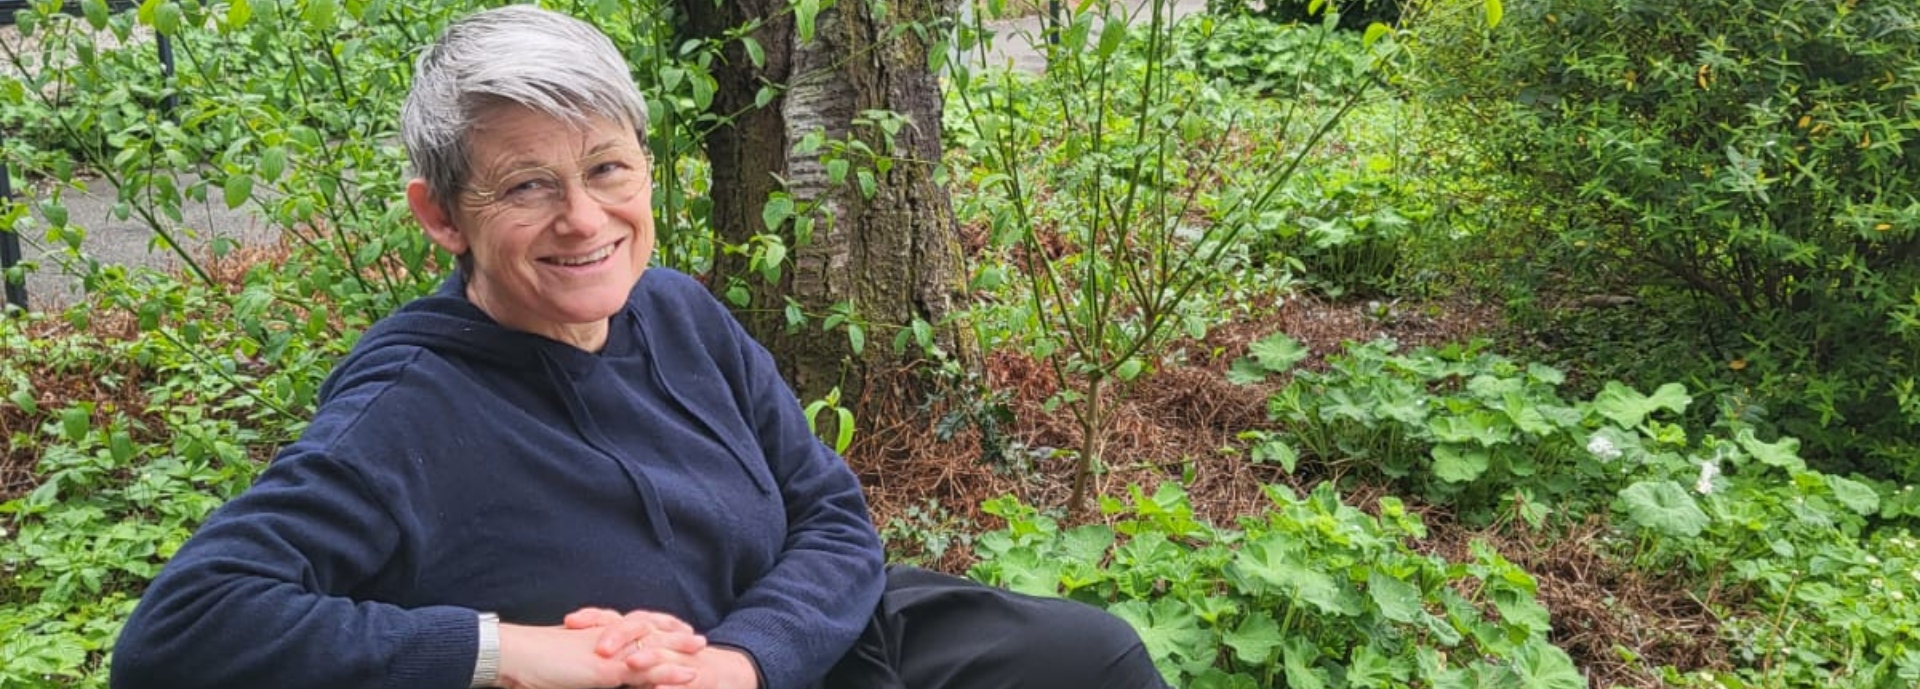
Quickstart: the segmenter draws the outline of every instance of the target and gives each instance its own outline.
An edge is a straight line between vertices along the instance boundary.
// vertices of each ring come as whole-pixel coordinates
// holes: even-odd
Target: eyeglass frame
[[[509,211],[541,211],[538,215],[528,215],[517,220],[524,223],[547,219],[563,213],[572,194],[571,188],[565,180],[573,179],[589,198],[602,205],[615,205],[628,202],[651,184],[651,153],[645,146],[619,145],[583,157],[576,161],[571,172],[563,174],[551,165],[535,165],[515,168],[501,175],[493,190],[480,189],[470,184],[462,184],[459,193],[476,201],[479,207],[500,207]],[[602,198],[587,180],[588,173],[601,163],[619,159],[615,154],[637,153],[633,166],[635,174],[642,176],[642,182],[634,187],[632,193],[617,199]],[[546,173],[544,179],[559,182],[554,197],[538,203],[520,203],[507,198],[516,192],[509,188],[541,178],[521,177],[536,171]]]

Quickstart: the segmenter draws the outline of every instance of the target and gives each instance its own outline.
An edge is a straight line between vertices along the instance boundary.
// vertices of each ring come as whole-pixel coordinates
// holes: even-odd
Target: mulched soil
[[[1283,381],[1243,387],[1226,382],[1224,371],[1258,339],[1283,331],[1313,351],[1301,367],[1317,368],[1347,343],[1390,337],[1407,347],[1463,342],[1494,334],[1501,325],[1495,309],[1465,300],[1427,304],[1372,305],[1298,299],[1269,308],[1257,316],[1217,326],[1203,340],[1183,348],[1198,354],[1161,366],[1109,400],[1114,409],[1102,452],[1109,469],[1095,482],[1099,493],[1116,496],[1132,483],[1151,491],[1161,482],[1193,473],[1186,489],[1197,516],[1222,525],[1268,507],[1262,486],[1278,482],[1304,491],[1314,479],[1310,466],[1290,477],[1274,467],[1221,459],[1220,449],[1243,446],[1237,436],[1244,431],[1273,428],[1265,413],[1267,398]],[[1554,615],[1553,639],[1585,670],[1593,687],[1660,687],[1657,668],[1724,669],[1729,664],[1716,617],[1681,586],[1662,576],[1630,570],[1606,554],[1604,523],[1593,521],[1559,534],[1500,533],[1461,526],[1443,511],[1416,506],[1429,528],[1430,539],[1413,545],[1455,561],[1471,561],[1469,542],[1484,541],[1537,577],[1539,599]],[[979,430],[970,428],[942,441],[934,423],[951,405],[881,404],[864,411],[873,425],[864,429],[847,457],[866,484],[876,522],[883,525],[935,500],[950,513],[947,524],[993,529],[999,520],[978,510],[983,500],[1010,493],[1035,506],[1061,506],[1069,500],[1068,462],[1042,459],[1027,467],[1010,468],[983,461]],[[1080,427],[1064,408],[1048,411],[1044,404],[1058,389],[1045,364],[1015,353],[999,352],[986,357],[987,389],[1006,393],[1013,420],[1008,435],[1028,449],[1078,448]],[[931,566],[961,574],[973,563],[971,553],[964,547],[950,549]],[[1349,504],[1371,505],[1388,490],[1364,487],[1346,492]],[[917,542],[889,543],[895,556],[924,556]],[[1099,520],[1098,514],[1080,514],[1070,519]],[[1623,650],[1640,660],[1623,661]]]

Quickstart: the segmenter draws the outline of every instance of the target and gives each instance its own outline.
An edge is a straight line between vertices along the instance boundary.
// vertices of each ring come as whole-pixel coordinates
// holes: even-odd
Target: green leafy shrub
[[[1256,93],[1285,97],[1297,95],[1324,98],[1350,92],[1360,80],[1371,78],[1367,71],[1360,36],[1337,32],[1318,24],[1284,24],[1246,16],[1227,16],[1207,21],[1184,22],[1174,30],[1175,64],[1211,78],[1223,79]]]
[[[1394,481],[1473,520],[1520,520],[1547,527],[1552,508],[1573,515],[1607,513],[1618,534],[1609,550],[1634,570],[1673,573],[1727,621],[1724,640],[1746,663],[1722,680],[1729,686],[1906,686],[1920,671],[1920,575],[1912,568],[1915,544],[1908,529],[1916,502],[1911,486],[1884,495],[1873,483],[1815,470],[1801,457],[1798,439],[1764,440],[1747,419],[1752,411],[1722,409],[1712,432],[1689,434],[1677,421],[1694,402],[1683,386],[1669,382],[1649,395],[1610,381],[1589,401],[1563,401],[1560,372],[1460,346],[1395,353],[1390,343],[1375,341],[1329,358],[1327,371],[1295,371],[1293,381],[1270,400],[1270,412],[1285,431],[1253,434],[1252,458],[1294,469],[1310,458],[1320,471]],[[1237,377],[1248,379],[1291,367],[1305,356],[1304,348],[1281,335],[1254,344],[1251,357],[1236,364]]]
[[[1399,23],[1406,0],[1207,0],[1208,13],[1225,16],[1254,16],[1270,22],[1313,22],[1328,13],[1338,13],[1338,28],[1350,31],[1361,31],[1375,23],[1393,25]]]
[[[1418,89],[1522,196],[1537,202],[1539,223],[1506,227],[1482,240],[1526,247],[1552,282],[1597,290],[1687,293],[1695,305],[1655,316],[1713,334],[1711,365],[1697,371],[1711,388],[1751,389],[1785,433],[1807,439],[1810,455],[1830,468],[1901,477],[1920,477],[1920,397],[1914,393],[1920,365],[1920,194],[1920,16],[1912,4],[1730,0],[1677,4],[1619,0],[1550,0],[1516,5],[1504,31],[1486,33],[1464,1],[1434,3],[1416,24],[1425,78]]]
[[[1608,462],[1618,456],[1617,446],[1639,447],[1643,441],[1685,444],[1685,433],[1669,421],[1692,402],[1679,385],[1667,385],[1648,397],[1623,385],[1611,384],[1590,403],[1565,401],[1559,393],[1566,376],[1550,366],[1520,363],[1482,350],[1484,343],[1417,349],[1401,355],[1393,342],[1379,339],[1328,357],[1326,371],[1301,370],[1268,402],[1269,416],[1284,426],[1282,434],[1256,434],[1255,457],[1277,458],[1292,472],[1302,452],[1327,473],[1393,481],[1432,502],[1451,505],[1474,521],[1488,522],[1501,515],[1539,524],[1548,505],[1565,504],[1579,511],[1611,496],[1624,466]],[[1255,343],[1250,357],[1236,363],[1231,377],[1245,382],[1291,368],[1305,349],[1282,334]]]
[[[181,343],[178,330],[153,330],[134,340],[101,340],[73,333],[59,338],[27,338],[24,328],[38,319],[14,318],[0,322],[0,416],[26,420],[5,441],[4,456],[32,458],[37,483],[30,492],[0,504],[0,665],[0,686],[105,686],[106,655],[139,590],[214,508],[249,485],[261,465],[254,460],[293,432],[285,418],[270,408],[272,390],[290,391],[316,372],[293,367],[261,375],[246,371],[234,354],[215,355]],[[121,407],[110,401],[60,399],[65,390],[37,390],[33,381],[89,378],[111,398],[139,404]],[[231,352],[232,340],[204,342],[211,350]]]
[[[1033,356],[1046,361],[1060,395],[1080,426],[1069,503],[1081,505],[1100,458],[1112,383],[1130,382],[1152,365],[1178,336],[1204,337],[1206,296],[1231,274],[1255,221],[1276,204],[1277,192],[1319,151],[1342,117],[1358,106],[1372,80],[1355,79],[1351,90],[1325,103],[1290,102],[1279,108],[1243,108],[1216,82],[1175,68],[1167,0],[1157,0],[1138,10],[1117,2],[1084,3],[1056,30],[1046,77],[1029,91],[1020,76],[953,65],[953,86],[963,116],[956,139],[979,166],[967,174],[983,198],[961,212],[983,213],[987,244],[1020,268],[999,275],[1016,279],[1015,298],[1024,303],[1012,319]],[[1383,68],[1393,53],[1392,42],[1375,35],[1348,58],[1360,73]],[[1228,155],[1250,131],[1261,131],[1264,149],[1245,169],[1225,170],[1242,157]],[[1118,26],[1138,14],[1135,30],[1094,33],[1095,25]],[[1266,125],[1255,130],[1239,116],[1256,112]],[[1246,187],[1221,184],[1228,178],[1253,180]],[[1203,110],[1220,104],[1224,113]]]
[[[1299,178],[1278,193],[1274,209],[1259,214],[1250,232],[1249,252],[1255,260],[1297,267],[1306,283],[1332,298],[1396,295],[1413,277],[1400,273],[1407,262],[1403,252],[1431,212],[1422,201],[1403,192],[1390,155],[1356,155],[1335,157],[1312,171],[1303,170]]]
[[[1196,520],[1181,487],[1168,482],[1150,496],[1135,486],[1130,504],[1107,497],[1101,508],[1116,523],[1061,529],[1056,521],[1009,497],[990,501],[985,510],[1008,521],[1006,528],[982,535],[976,542],[982,561],[971,571],[974,578],[1036,595],[1064,596],[1104,606],[1136,627],[1170,684],[1198,689],[1273,687],[1585,687],[1585,680],[1563,651],[1547,642],[1548,611],[1535,600],[1536,580],[1489,548],[1475,546],[1473,562],[1453,563],[1415,551],[1408,542],[1425,536],[1425,526],[1395,498],[1382,499],[1377,518],[1342,502],[1327,483],[1302,498],[1285,487],[1268,487],[1271,510],[1244,518],[1237,529],[1217,527]]]

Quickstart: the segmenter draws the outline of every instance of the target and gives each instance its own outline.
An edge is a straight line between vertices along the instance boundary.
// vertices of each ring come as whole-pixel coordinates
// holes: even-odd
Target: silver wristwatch
[[[480,612],[478,616],[478,652],[472,678],[469,685],[471,689],[478,689],[497,686],[500,678],[500,653],[499,618],[497,614],[489,612]]]

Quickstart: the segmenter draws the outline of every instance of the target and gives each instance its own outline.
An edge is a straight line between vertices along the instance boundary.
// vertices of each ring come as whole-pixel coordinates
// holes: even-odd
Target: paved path
[[[177,264],[173,252],[157,244],[153,233],[141,223],[114,219],[110,213],[119,192],[103,181],[94,180],[83,189],[67,189],[62,195],[71,223],[87,229],[83,249],[103,263],[169,268]],[[277,240],[278,230],[243,207],[232,211],[225,206],[216,187],[206,203],[189,202],[183,208],[183,236],[193,236],[191,254],[204,256],[206,244],[218,236],[246,243],[269,243]],[[1046,60],[1038,42],[1043,28],[1041,16],[984,22],[998,36],[984,61],[987,66],[1009,66],[1038,73],[1045,70]],[[48,259],[48,248],[41,243],[42,232],[33,230],[20,238],[22,253],[28,261],[40,261],[42,269],[29,275],[26,287],[33,309],[53,309],[69,304],[79,297],[79,281]],[[1179,17],[1205,12],[1205,0],[1169,0],[1172,16]],[[1135,21],[1144,21],[1148,0],[1128,0]],[[47,189],[16,189],[16,193],[32,201],[45,198]],[[8,26],[0,40],[18,40]],[[1074,0],[1062,0],[1062,4],[1070,6]]]

